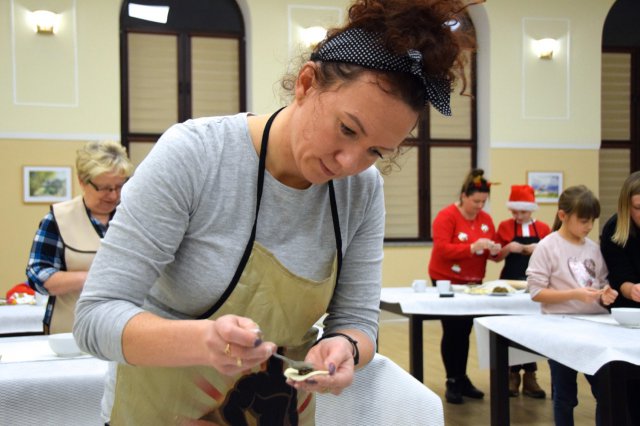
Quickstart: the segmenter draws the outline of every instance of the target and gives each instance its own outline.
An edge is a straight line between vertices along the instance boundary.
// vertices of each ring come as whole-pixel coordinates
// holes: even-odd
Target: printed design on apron
[[[526,280],[526,270],[528,266],[530,255],[519,253],[511,253],[504,259],[505,263],[500,275],[500,279]],[[518,223],[514,219],[514,238],[511,240],[524,245],[538,243],[540,240],[534,220],[532,223],[533,231],[534,235],[525,237],[523,236],[517,236],[517,231]]]
[[[272,357],[261,365],[234,376],[224,376],[213,368],[201,366],[177,368],[118,366],[115,399],[110,422],[111,426],[147,424],[203,425],[209,422],[222,425],[281,425],[315,424],[315,399],[313,393],[299,391],[287,385],[282,361]],[[263,134],[258,175],[256,213],[252,232],[234,277],[222,296],[200,319],[216,319],[227,314],[247,316],[259,324],[266,339],[275,342],[281,352],[295,359],[303,359],[308,349],[318,337],[313,325],[326,311],[334,291],[341,264],[341,238],[334,190],[331,180],[327,185],[337,249],[329,276],[319,282],[294,275],[275,256],[259,243],[254,241],[264,178],[268,136],[271,124],[278,111],[269,119]]]
[[[220,409],[223,418],[229,425],[240,425],[245,423],[245,417],[244,412],[250,410],[253,416],[260,421],[256,424],[265,425],[298,425],[298,415],[306,409],[312,394],[309,394],[299,410],[297,406],[297,394],[295,389],[287,384],[282,378],[283,365],[282,361],[275,359],[279,362],[270,362],[273,358],[268,361],[266,370],[244,376],[235,384],[234,388],[230,391]]]

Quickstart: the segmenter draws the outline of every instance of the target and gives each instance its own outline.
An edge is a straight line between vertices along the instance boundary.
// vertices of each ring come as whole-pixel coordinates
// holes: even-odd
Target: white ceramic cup
[[[451,280],[437,280],[436,282],[436,286],[439,293],[448,293],[452,292]]]
[[[415,292],[426,292],[427,285],[427,281],[423,279],[417,279],[419,280],[414,280],[412,283],[412,287]]]

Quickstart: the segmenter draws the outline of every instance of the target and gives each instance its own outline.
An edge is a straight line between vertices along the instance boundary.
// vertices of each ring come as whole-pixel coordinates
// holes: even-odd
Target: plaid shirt
[[[26,272],[28,283],[32,288],[42,294],[49,294],[43,284],[50,276],[59,271],[65,271],[66,267],[64,257],[64,245],[60,235],[59,229],[52,212],[49,212],[40,223],[39,227],[35,235],[30,254]],[[103,238],[109,225],[104,225],[99,221],[91,216],[87,208],[87,213],[97,233]]]

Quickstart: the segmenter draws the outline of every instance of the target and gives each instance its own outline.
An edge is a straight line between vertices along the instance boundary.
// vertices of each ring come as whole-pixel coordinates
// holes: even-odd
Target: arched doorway
[[[622,183],[629,173],[640,169],[640,109],[638,104],[640,97],[640,29],[637,24],[640,19],[640,3],[636,0],[617,0],[610,10],[604,25],[602,45],[602,98],[601,111],[602,140],[600,154],[600,200],[602,205],[601,226],[605,223],[607,218],[615,212],[617,203],[618,193]]]

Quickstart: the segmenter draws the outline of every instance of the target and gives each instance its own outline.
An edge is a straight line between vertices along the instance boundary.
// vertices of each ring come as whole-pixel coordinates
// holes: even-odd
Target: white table
[[[435,287],[429,287],[425,293],[416,293],[410,286],[400,288],[382,288],[380,305],[381,309],[409,317],[409,329],[410,337],[409,342],[410,372],[418,380],[422,382],[423,378],[423,338],[422,321],[429,320],[456,317],[473,317],[493,315],[517,315],[540,314],[540,305],[530,299],[530,295],[525,293],[509,294],[505,296],[474,295],[456,291],[453,297],[440,298]]]
[[[40,334],[43,334],[43,321],[46,303],[43,305],[0,305],[0,337]]]
[[[373,360],[355,375],[353,383],[338,396],[327,394],[318,394],[316,404],[316,426],[365,425],[444,426],[444,418],[442,400],[437,395],[388,358],[376,353]]]
[[[48,336],[31,336],[27,337],[14,337],[0,339],[0,352],[3,356],[0,363],[0,425],[39,425],[98,426],[104,424],[100,417],[100,402],[103,394],[104,378],[108,363],[89,356],[73,358],[59,358],[48,347]]]
[[[0,352],[3,356],[0,362],[0,425],[103,426],[100,414],[100,405],[108,363],[86,355],[74,358],[59,358],[48,347],[48,336],[30,336],[0,339]],[[328,394],[318,395],[316,406],[316,423],[320,426],[384,424],[400,424],[410,426],[420,426],[425,425],[440,426],[444,425],[442,401],[438,396],[386,357],[376,354],[372,362],[356,373],[353,384],[338,397]]]
[[[492,425],[509,425],[509,399],[507,394],[508,382],[509,346],[515,346],[521,349],[529,350],[568,366],[575,370],[586,374],[597,375],[600,388],[599,403],[604,416],[602,425],[613,425],[620,426],[626,424],[626,393],[624,381],[629,378],[640,379],[640,329],[631,329],[620,326],[608,315],[577,316],[547,315],[525,316],[513,317],[488,317],[475,319],[479,354],[489,348],[491,375],[491,411]],[[481,365],[486,365],[486,360],[480,359]]]

